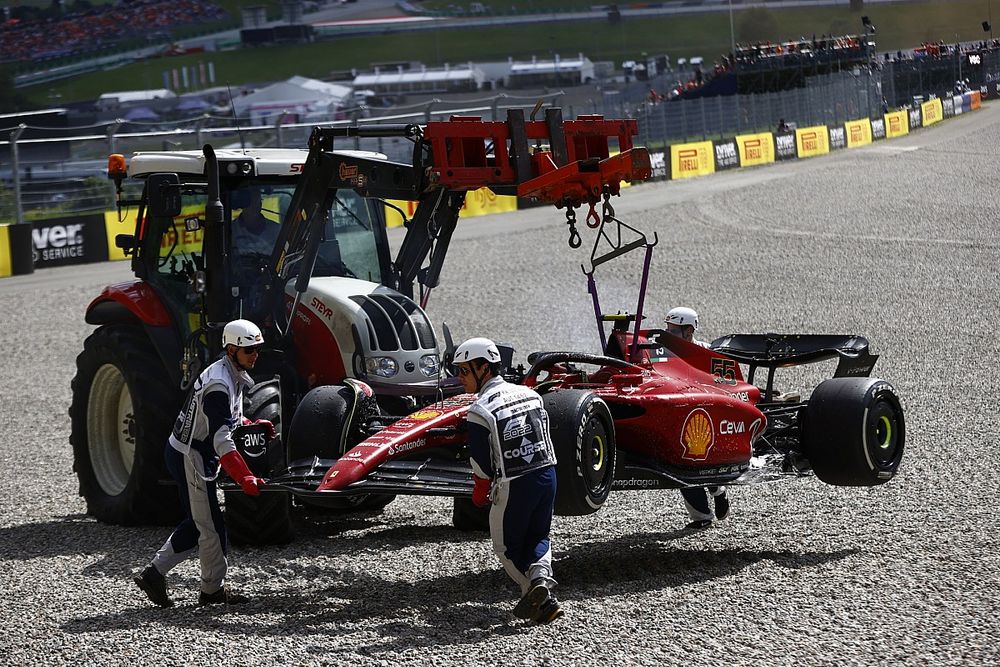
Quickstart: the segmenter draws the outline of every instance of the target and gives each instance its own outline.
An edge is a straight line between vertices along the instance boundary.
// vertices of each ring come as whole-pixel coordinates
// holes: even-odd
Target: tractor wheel
[[[605,402],[590,392],[579,390],[560,390],[545,394],[542,398],[549,417],[550,431],[556,454],[557,491],[554,514],[565,516],[579,516],[594,513],[602,507],[611,490],[615,473],[616,449],[613,420]]]
[[[86,499],[87,512],[102,522],[121,525],[174,524],[181,518],[178,491],[166,469],[164,451],[171,428],[180,408],[181,392],[170,385],[163,363],[140,326],[106,325],[97,329],[86,339],[83,351],[77,356],[77,372],[72,382],[71,425],[70,441],[81,495]]]
[[[819,384],[808,401],[802,435],[803,450],[817,477],[827,484],[842,486],[872,486],[885,483],[896,474],[903,455],[905,440],[905,425],[902,407],[890,383],[872,378],[833,378]]]
[[[246,495],[240,491],[225,491],[225,517],[228,535],[233,543],[259,546],[289,543],[294,536],[291,514],[291,494],[286,491],[266,491],[255,497]],[[256,384],[247,393],[244,403],[244,416],[249,420],[265,419],[271,421],[279,435],[269,445],[261,462],[267,470],[259,468],[257,462],[243,454],[254,473],[267,478],[269,474],[281,470],[284,462],[281,453],[281,416],[280,385],[278,381],[272,380]]]
[[[355,400],[353,389],[342,385],[326,385],[314,388],[305,395],[298,405],[290,423],[286,449],[287,462],[308,458],[337,459],[342,455],[341,442],[344,437],[344,430],[350,418],[349,411]],[[396,498],[393,494],[367,494],[354,496],[322,498],[312,497],[299,499],[307,507],[342,511],[380,511]],[[358,440],[358,436],[347,433],[345,447],[349,450]]]
[[[490,505],[483,508],[475,506],[469,498],[461,498],[455,497],[454,501],[452,522],[454,527],[461,531],[472,532],[490,531],[489,521]]]

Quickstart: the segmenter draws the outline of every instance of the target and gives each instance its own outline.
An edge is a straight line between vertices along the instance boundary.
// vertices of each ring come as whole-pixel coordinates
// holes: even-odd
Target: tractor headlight
[[[419,364],[421,373],[428,377],[436,377],[439,372],[439,361],[437,355],[425,355],[420,358],[420,362]]]
[[[368,357],[366,360],[366,369],[369,374],[387,378],[395,376],[398,371],[398,363],[391,357]]]

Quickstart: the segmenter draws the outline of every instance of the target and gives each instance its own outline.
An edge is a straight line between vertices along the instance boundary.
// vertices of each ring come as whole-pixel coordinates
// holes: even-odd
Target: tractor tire
[[[454,497],[452,523],[457,530],[465,532],[489,532],[490,528],[489,523],[490,505],[481,508],[474,505],[470,498]]]
[[[802,443],[804,452],[818,478],[828,484],[840,486],[873,486],[883,484],[895,476],[902,458],[905,442],[905,425],[902,407],[890,383],[875,378],[833,378],[820,383],[813,392],[808,402],[802,430]]]
[[[556,454],[557,491],[555,505],[555,514],[563,516],[580,516],[594,513],[602,507],[612,488],[615,473],[616,451],[613,420],[606,403],[591,392],[566,389],[545,394],[542,398],[549,417],[550,431]]]
[[[341,443],[348,418],[348,407],[353,399],[353,389],[342,385],[324,385],[312,389],[301,400],[290,423],[286,448],[288,462],[306,458],[336,459],[341,456]],[[366,494],[364,495],[323,498],[312,497],[299,499],[305,507],[342,512],[379,512],[396,498],[393,494]],[[358,437],[348,434],[346,446],[349,450],[356,442]]]
[[[225,520],[230,541],[235,544],[259,546],[287,544],[295,537],[291,514],[291,494],[286,491],[265,491],[255,497],[236,490],[224,492],[225,502]],[[257,468],[257,461],[247,460],[254,473],[266,478],[271,473],[280,471],[284,462],[281,453],[281,406],[279,381],[272,380],[258,383],[248,390],[244,400],[244,416],[251,420],[265,419],[271,421],[278,435],[269,445],[262,462],[268,470]]]
[[[170,385],[166,369],[142,328],[134,325],[106,325],[98,328],[86,339],[83,350],[77,357],[77,373],[72,381],[71,424],[70,438],[80,494],[85,499],[88,513],[101,522],[118,525],[176,524],[182,516],[177,488],[166,469],[164,451],[170,431],[181,406],[181,392]]]

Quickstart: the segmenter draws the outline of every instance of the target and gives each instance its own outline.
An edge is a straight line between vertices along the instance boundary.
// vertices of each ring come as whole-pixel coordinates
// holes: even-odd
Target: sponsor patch
[[[688,415],[682,428],[681,441],[683,449],[682,458],[701,461],[706,459],[714,443],[715,434],[712,420],[707,411],[701,408],[697,408]]]
[[[443,413],[441,411],[433,410],[421,410],[414,413],[409,416],[410,419],[421,421],[435,418],[441,415]]]

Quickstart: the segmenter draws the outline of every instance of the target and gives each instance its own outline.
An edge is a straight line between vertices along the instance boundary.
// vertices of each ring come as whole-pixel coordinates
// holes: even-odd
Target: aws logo
[[[715,431],[711,417],[703,408],[694,409],[686,418],[681,432],[681,444],[683,448],[682,458],[690,460],[702,461],[706,459],[714,443]]]

